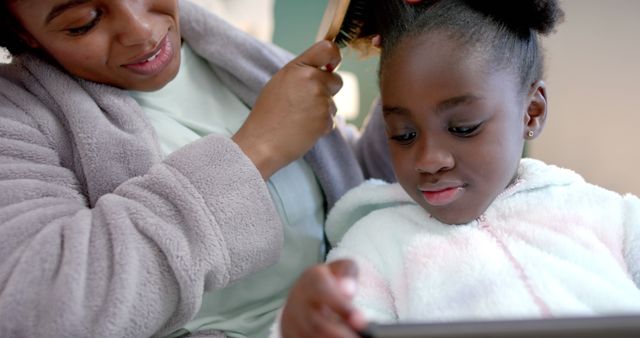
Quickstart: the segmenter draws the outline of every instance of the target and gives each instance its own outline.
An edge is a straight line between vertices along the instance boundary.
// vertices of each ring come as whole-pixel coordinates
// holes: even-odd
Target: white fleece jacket
[[[446,225],[433,218],[410,198],[399,185],[369,181],[345,195],[330,213],[327,224],[330,239],[335,248],[329,255],[330,260],[348,257],[356,260],[360,269],[359,286],[355,301],[369,320],[381,322],[412,321],[439,321],[550,317],[572,315],[614,314],[640,311],[640,200],[631,194],[623,196],[585,182],[577,173],[525,158],[521,163],[517,181],[495,200],[480,218],[466,225]]]

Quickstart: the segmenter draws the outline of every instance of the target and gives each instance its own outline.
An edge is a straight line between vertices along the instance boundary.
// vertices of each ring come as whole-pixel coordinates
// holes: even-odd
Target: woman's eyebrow
[[[45,24],[47,24],[65,11],[76,6],[89,2],[91,0],[69,0],[69,1],[57,5],[53,7],[46,17],[45,22]]]

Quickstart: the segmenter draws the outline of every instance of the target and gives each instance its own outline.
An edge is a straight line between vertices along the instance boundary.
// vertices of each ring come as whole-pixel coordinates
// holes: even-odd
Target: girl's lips
[[[169,34],[167,34],[161,42],[157,51],[144,60],[137,62],[124,65],[124,67],[138,74],[147,76],[151,75],[155,75],[161,72],[164,68],[168,66],[173,58],[174,50],[169,38]]]
[[[422,191],[423,196],[427,203],[433,206],[444,206],[450,204],[461,196],[464,190],[464,187],[453,187],[435,191]]]

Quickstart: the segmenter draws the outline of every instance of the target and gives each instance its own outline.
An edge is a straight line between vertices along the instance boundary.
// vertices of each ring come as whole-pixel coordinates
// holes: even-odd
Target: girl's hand
[[[340,260],[322,265],[317,265],[306,270],[292,288],[282,313],[281,326],[282,338],[358,338],[356,331],[362,330],[367,326],[362,314],[353,307],[351,301],[355,293],[357,272],[357,268],[354,262],[347,260]]]
[[[342,80],[338,75],[322,69],[325,67],[329,70],[335,69],[341,61],[340,51],[334,43],[327,41],[320,41],[279,70],[265,86],[245,123],[232,138],[253,162],[261,173],[264,179],[268,179],[276,171],[305,154],[321,136],[331,131],[333,127],[333,117],[337,110],[332,97],[342,88]]]

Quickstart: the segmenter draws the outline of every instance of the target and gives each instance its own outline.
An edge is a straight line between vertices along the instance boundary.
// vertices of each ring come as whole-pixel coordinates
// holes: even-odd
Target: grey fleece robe
[[[265,184],[256,168],[233,141],[210,135],[162,159],[154,131],[136,102],[120,89],[77,79],[33,55],[14,57],[13,64],[0,66],[0,337],[139,337],[161,335],[185,323],[198,311],[204,291],[222,287],[239,278],[276,261],[282,242],[281,224]],[[262,44],[235,30],[219,19],[189,2],[180,1],[182,36],[198,54],[209,60],[224,83],[249,106],[253,104],[261,88],[290,57],[286,52]],[[324,191],[328,208],[347,190],[364,180],[356,158],[339,132],[335,131],[320,140],[305,157],[312,167]],[[360,149],[376,148],[384,143],[383,133],[371,133],[377,136]]]

